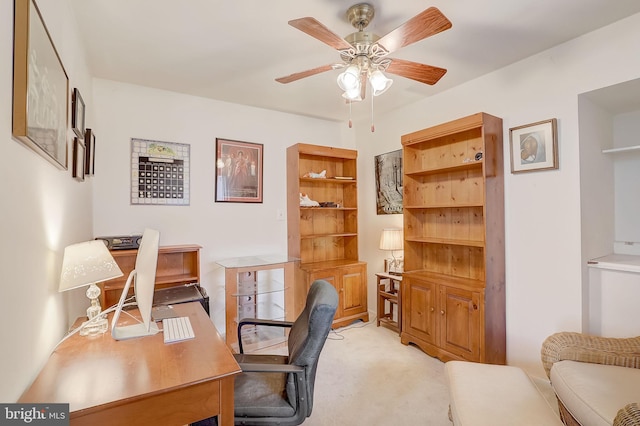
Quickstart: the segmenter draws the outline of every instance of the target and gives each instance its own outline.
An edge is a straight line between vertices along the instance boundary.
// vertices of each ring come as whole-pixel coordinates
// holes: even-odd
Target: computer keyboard
[[[162,320],[163,324],[164,343],[168,343],[180,341],[194,338],[195,335],[190,322],[189,317],[175,317],[173,318],[166,318]]]

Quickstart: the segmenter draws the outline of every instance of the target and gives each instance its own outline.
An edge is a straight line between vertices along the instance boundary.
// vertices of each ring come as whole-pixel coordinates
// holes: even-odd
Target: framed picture
[[[557,126],[557,119],[552,119],[512,128],[510,130],[511,172],[516,173],[541,170],[558,169]]]
[[[34,0],[14,0],[14,8],[13,106],[12,117],[12,136],[38,153],[60,169],[67,169],[68,80],[66,72]]]
[[[263,145],[259,144],[216,138],[216,153],[215,164],[216,168],[215,201],[220,202],[262,203],[263,199]]]
[[[84,181],[85,175],[85,158],[86,160],[85,145],[82,139],[74,137],[73,158],[73,164],[72,175],[76,180],[80,181]]]
[[[84,139],[85,133],[85,105],[80,93],[78,89],[74,87],[72,98],[72,127],[77,136],[81,139]]]
[[[190,144],[131,138],[131,205],[141,205],[188,206],[190,202]]]
[[[379,155],[374,157],[376,192],[376,200],[377,214],[403,214],[403,180],[402,157],[402,149]]]
[[[86,128],[85,135],[84,139],[86,151],[85,162],[85,175],[94,175],[95,161],[95,133],[90,128]]]

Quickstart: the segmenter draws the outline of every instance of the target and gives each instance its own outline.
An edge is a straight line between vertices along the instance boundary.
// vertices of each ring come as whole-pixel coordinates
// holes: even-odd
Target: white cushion
[[[640,402],[640,369],[622,367],[564,360],[553,364],[550,375],[552,384],[558,398],[572,415],[577,420],[584,426],[608,426],[612,425],[617,412],[627,404],[633,402]]]
[[[445,364],[445,371],[449,385],[451,414],[455,426],[515,426],[519,425],[554,426],[562,426],[562,422],[541,393],[526,373],[519,368],[511,366],[493,365],[459,361],[450,361]]]

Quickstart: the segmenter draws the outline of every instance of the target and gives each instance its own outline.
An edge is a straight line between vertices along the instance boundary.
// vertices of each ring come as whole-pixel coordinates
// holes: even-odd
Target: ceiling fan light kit
[[[333,69],[346,68],[337,78],[337,83],[348,103],[364,100],[368,84],[372,96],[378,96],[386,92],[394,82],[383,73],[385,72],[397,75],[423,83],[433,85],[446,73],[446,69],[404,60],[388,58],[387,55],[401,48],[451,28],[451,22],[435,7],[428,8],[389,33],[382,37],[365,30],[375,15],[374,7],[367,3],[358,3],[348,9],[346,15],[348,20],[357,31],[347,36],[343,39],[314,18],[310,17],[301,18],[289,21],[290,25],[339,51],[342,62],[318,67],[275,79],[279,82],[285,84]]]

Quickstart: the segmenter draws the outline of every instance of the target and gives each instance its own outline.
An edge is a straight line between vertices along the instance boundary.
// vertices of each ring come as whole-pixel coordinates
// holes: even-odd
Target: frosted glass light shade
[[[392,86],[393,81],[385,76],[380,70],[376,70],[370,74],[369,80],[372,88],[372,92],[374,96],[378,96],[382,94],[388,90]]]
[[[362,101],[361,91],[361,87],[359,83],[355,88],[344,92],[342,95],[344,98],[350,101]]]
[[[70,245],[65,248],[62,268],[59,286],[59,291],[64,291],[96,283],[123,276],[123,274],[102,240],[94,240],[86,242]]]
[[[350,65],[344,72],[338,75],[337,82],[340,88],[346,92],[352,90],[360,86],[360,72],[358,67],[354,65]]]
[[[387,228],[382,231],[379,248],[382,250],[403,250],[403,230],[399,228]]]

